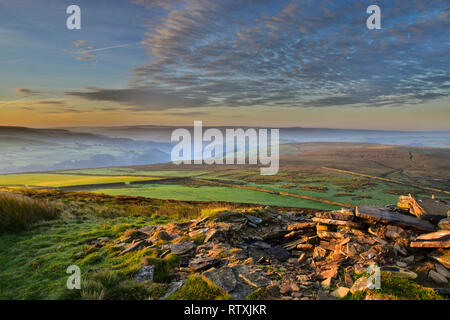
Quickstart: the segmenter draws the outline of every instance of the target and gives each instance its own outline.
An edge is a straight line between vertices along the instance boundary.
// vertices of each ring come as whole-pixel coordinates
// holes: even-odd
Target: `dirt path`
[[[327,167],[324,166],[323,169],[328,170],[339,173],[359,176],[381,181],[393,183],[397,184],[416,188],[437,193],[445,194],[446,195],[450,195],[450,192],[448,191],[443,190],[435,188],[418,185],[405,183],[403,182],[387,178],[373,176],[366,174],[339,169]]]

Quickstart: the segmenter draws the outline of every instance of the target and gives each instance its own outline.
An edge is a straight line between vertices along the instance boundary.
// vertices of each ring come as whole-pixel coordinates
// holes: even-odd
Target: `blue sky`
[[[261,124],[279,126],[306,126],[401,129],[450,129],[449,93],[450,89],[450,10],[448,1],[403,0],[375,1],[269,0],[182,0],[168,1],[156,0],[106,1],[16,0],[0,2],[0,125],[60,126],[79,125],[97,125],[144,124],[173,124],[204,120],[219,124]],[[82,30],[66,30],[66,7],[72,4],[80,6],[82,14]],[[381,7],[382,30],[367,30],[365,22],[368,16],[365,9],[373,3]]]

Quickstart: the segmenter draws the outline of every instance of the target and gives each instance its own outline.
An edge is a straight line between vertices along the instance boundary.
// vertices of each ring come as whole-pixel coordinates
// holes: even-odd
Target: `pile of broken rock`
[[[165,297],[181,287],[186,279],[194,273],[201,274],[236,299],[243,299],[259,288],[267,288],[276,293],[270,298],[283,299],[330,299],[343,298],[348,294],[367,289],[367,278],[362,277],[355,281],[351,275],[365,273],[370,266],[379,266],[382,270],[401,277],[414,279],[418,276],[413,270],[424,268],[435,287],[448,287],[450,261],[449,257],[450,231],[449,206],[443,201],[431,199],[434,211],[430,212],[419,199],[409,196],[400,198],[398,205],[383,207],[360,207],[312,213],[280,212],[272,208],[236,211],[225,211],[202,219],[159,226],[148,226],[129,232],[130,236],[122,240],[123,254],[146,247],[157,249],[162,258],[173,252],[181,259],[180,266],[173,271],[173,280]],[[144,266],[136,276],[136,281],[153,280],[153,266]]]

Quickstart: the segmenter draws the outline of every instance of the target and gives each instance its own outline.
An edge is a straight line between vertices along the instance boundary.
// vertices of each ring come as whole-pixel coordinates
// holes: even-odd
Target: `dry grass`
[[[23,231],[27,229],[32,225],[40,221],[56,219],[59,215],[59,214],[55,207],[46,201],[40,201],[19,195],[10,193],[0,193],[0,234],[5,233],[13,233]]]

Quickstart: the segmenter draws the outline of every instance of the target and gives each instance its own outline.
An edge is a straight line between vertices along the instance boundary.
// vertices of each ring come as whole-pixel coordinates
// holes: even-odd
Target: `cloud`
[[[168,112],[163,114],[163,115],[181,117],[190,117],[203,116],[208,115],[208,112],[194,111],[192,112]]]
[[[74,58],[77,60],[82,61],[88,61],[93,60],[93,55],[90,53],[82,53],[82,56],[78,56]]]
[[[84,40],[78,40],[73,42],[73,46],[79,50],[64,50],[76,55],[75,59],[81,61],[90,61],[95,58],[94,54],[97,52],[126,47],[135,46],[141,44],[140,42],[129,43],[110,46],[100,48],[96,48]]]
[[[14,91],[18,94],[24,97],[28,97],[40,94],[43,92],[33,90],[28,88],[15,88]]]
[[[55,114],[70,113],[84,113],[91,112],[91,110],[82,110],[74,108],[64,108],[60,109],[44,110],[40,110],[40,112],[51,114]]]
[[[121,103],[126,105],[130,105],[130,110],[138,111],[147,110],[147,105],[152,104],[152,110],[163,110],[172,108],[189,107],[196,107],[205,104],[205,98],[198,97],[194,98],[190,98],[183,95],[178,96],[171,91],[167,92],[161,89],[144,88],[118,89],[88,88],[88,91],[79,91],[65,92],[65,95],[69,96],[82,98],[95,101],[105,101]]]
[[[319,2],[311,0],[273,1],[198,0],[168,1],[133,0],[134,3],[145,6],[156,18],[149,21],[149,27],[142,44],[147,50],[149,62],[133,69],[133,75],[128,87],[120,89],[95,88],[66,94],[96,101],[110,101],[124,104],[135,110],[161,110],[173,108],[262,106],[267,107],[385,106],[413,104],[448,97],[450,55],[446,29],[450,29],[449,8],[445,1],[427,2],[423,0],[399,3],[385,0],[380,0],[378,4],[382,10],[382,30],[370,31],[365,27],[367,5],[359,1]]]
[[[142,43],[140,42],[136,42],[134,43],[130,43],[117,45],[100,48],[98,48],[88,47],[91,49],[84,50],[78,53],[91,53],[95,52],[108,50],[112,49],[134,46]]]
[[[87,41],[83,40],[78,40],[73,43],[73,44],[75,47],[86,46],[88,45]]]
[[[40,100],[42,101],[37,101],[38,104],[47,105],[59,105],[61,106],[66,104],[66,102],[65,101],[53,100]]]
[[[145,6],[147,9],[158,8],[162,8],[168,10],[172,8],[177,4],[183,3],[185,1],[179,0],[131,0],[131,2],[136,4]]]

